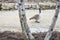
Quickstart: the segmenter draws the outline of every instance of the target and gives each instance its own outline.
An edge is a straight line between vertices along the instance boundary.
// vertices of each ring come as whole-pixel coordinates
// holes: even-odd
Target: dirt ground
[[[0,40],[24,40],[22,33],[18,32],[14,32],[6,31],[4,32],[0,32]],[[42,32],[44,33],[41,32],[39,33],[32,33],[32,34],[35,38],[35,40],[44,40],[44,38],[46,34],[46,32]],[[60,32],[55,31],[55,32],[52,33],[52,35],[51,40],[60,40]]]

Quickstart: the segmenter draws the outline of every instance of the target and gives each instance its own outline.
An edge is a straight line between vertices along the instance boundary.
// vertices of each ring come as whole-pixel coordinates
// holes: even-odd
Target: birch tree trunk
[[[31,33],[27,23],[25,12],[24,4],[24,0],[18,0],[18,2],[17,0],[18,4],[19,16],[22,29],[22,31],[25,36],[25,40],[34,40],[34,38]]]
[[[57,0],[56,3],[56,10],[52,23],[50,27],[46,36],[44,40],[50,40],[50,39],[52,35],[53,30],[57,20],[59,12],[60,4],[60,0]]]

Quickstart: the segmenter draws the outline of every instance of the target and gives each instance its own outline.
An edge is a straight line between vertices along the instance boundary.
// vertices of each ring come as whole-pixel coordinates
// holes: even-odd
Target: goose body
[[[33,19],[37,21],[34,21],[40,23],[38,21],[40,18],[39,14],[37,14],[35,15],[28,20],[32,20]]]

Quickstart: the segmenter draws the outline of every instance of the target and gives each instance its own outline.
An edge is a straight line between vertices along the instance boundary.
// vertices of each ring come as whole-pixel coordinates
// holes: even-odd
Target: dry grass
[[[22,37],[22,33],[18,32],[12,32],[6,31],[4,32],[0,32],[0,40],[24,40],[23,35]],[[44,38],[46,34],[46,32],[42,33],[42,32],[38,33],[33,33],[33,37],[34,36],[36,40],[44,40]],[[51,40],[60,40],[60,32],[53,32],[52,35]]]

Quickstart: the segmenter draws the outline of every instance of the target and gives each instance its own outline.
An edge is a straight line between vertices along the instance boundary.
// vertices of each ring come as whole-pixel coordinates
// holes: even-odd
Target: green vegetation
[[[57,7],[55,6],[47,6],[41,5],[41,9],[44,10],[51,9],[55,9]]]

